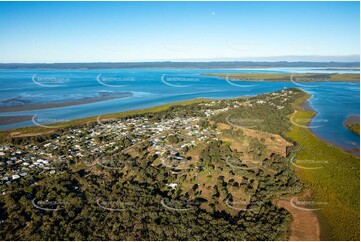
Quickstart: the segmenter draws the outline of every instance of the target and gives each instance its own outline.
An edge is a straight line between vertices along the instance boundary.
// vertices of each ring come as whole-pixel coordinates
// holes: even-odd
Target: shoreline
[[[312,129],[309,129],[311,133],[321,140],[342,150],[347,153],[353,155],[357,157],[360,157],[360,148],[352,148],[352,149],[344,147],[338,144],[336,144],[329,140],[327,140],[321,137],[312,131]],[[305,111],[314,113],[310,120],[307,124],[308,125],[310,124],[312,120],[318,113],[315,109],[313,109],[311,105],[309,100],[306,100],[300,104],[300,107]],[[345,123],[350,119],[350,121],[351,121],[353,125],[355,123],[354,119],[355,120],[359,123],[360,116],[354,115],[350,115],[346,121],[345,120],[344,126],[349,129],[346,125]],[[314,95],[310,95],[310,100],[313,96]],[[353,131],[351,130],[350,130],[351,132]]]
[[[300,107],[304,109],[306,111],[314,112],[316,116],[317,112],[317,111],[314,110],[311,105],[309,101],[307,100],[304,101],[304,102],[300,104]]]
[[[321,241],[321,223],[318,215],[315,211],[309,210],[310,211],[301,210],[297,208],[293,205],[291,201],[294,197],[283,197],[274,199],[272,202],[277,207],[286,209],[292,216],[292,220],[289,225],[289,234],[288,241]],[[314,118],[317,113],[311,106],[309,100],[313,96],[307,93],[303,98],[300,103],[294,103],[294,112],[297,113],[298,112],[297,107],[313,114],[311,118]],[[293,170],[297,177],[301,179],[297,174],[296,170]],[[311,121],[309,121],[305,124],[308,126]],[[304,191],[301,193],[304,194],[308,192]]]
[[[92,122],[98,122],[98,117],[102,116],[102,119],[110,119],[126,117],[127,116],[143,114],[151,112],[158,112],[163,111],[175,106],[179,106],[202,102],[210,102],[214,100],[202,98],[197,98],[195,99],[187,100],[165,104],[155,106],[146,108],[139,109],[112,113],[101,115],[88,117],[77,119],[71,120],[66,122],[52,123],[53,127],[50,126],[46,128],[45,127],[37,126],[36,125],[10,129],[4,130],[0,130],[0,142],[4,141],[4,139],[15,137],[26,137],[39,135],[43,133],[48,133],[53,132],[59,129],[70,128],[78,126],[85,125]]]
[[[68,124],[71,124],[76,123],[77,125],[97,120],[97,117],[101,116],[111,118],[117,118],[118,115],[122,116],[128,113],[134,113],[150,111],[159,107],[165,106],[182,105],[185,103],[191,103],[198,100],[209,101],[214,99],[197,98],[193,99],[176,102],[172,102],[167,104],[159,105],[151,107],[118,112],[105,114],[77,119],[66,121],[68,122],[53,123],[46,128],[46,132],[49,132],[49,129],[56,129],[55,125],[56,126],[60,126],[63,128],[68,127]],[[0,109],[0,113],[15,111],[22,111],[43,109],[63,107],[79,105],[103,101],[121,98],[131,97],[132,93],[117,93],[122,95],[118,96],[113,95],[109,97],[89,98],[83,100],[72,102],[68,102],[53,104],[35,105],[33,109],[29,109],[30,106],[13,107],[20,110],[9,110]],[[14,123],[18,123],[26,121],[31,121],[34,116],[26,115],[9,115],[5,116],[0,116],[0,125],[6,125]],[[310,130],[311,133],[321,140],[329,144],[334,146],[343,151],[356,157],[360,157],[360,148],[352,148],[352,149],[341,146],[323,138],[314,133]],[[314,110],[310,104],[310,102],[308,99],[299,104],[302,109],[306,111],[314,113],[307,125],[311,122],[312,119],[316,116],[318,112]],[[0,139],[3,133],[12,132],[19,133],[18,131],[29,129],[35,128],[42,128],[36,125],[0,130]],[[349,115],[354,118],[360,116],[354,115]],[[7,122],[7,118],[14,121],[11,122]],[[236,98],[243,98],[247,96],[241,96]],[[128,94],[129,96],[124,96],[124,94]],[[37,130],[36,134],[40,133]],[[309,94],[311,99],[313,97]],[[44,108],[37,108],[41,106]],[[55,128],[51,128],[52,125]]]
[[[314,192],[314,201],[319,201],[326,202],[322,208],[316,211],[313,211],[318,220],[320,228],[320,240],[359,240],[359,221],[360,217],[359,208],[359,189],[360,185],[359,180],[359,157],[349,153],[335,145],[322,139],[315,134],[308,128],[307,129],[293,125],[291,129],[286,135],[297,143],[302,149],[296,153],[296,159],[303,160],[328,161],[322,165],[321,169],[312,170],[295,168],[294,171],[299,179],[306,185],[306,188]],[[306,119],[311,119],[315,116],[315,112],[303,110],[302,104],[312,96],[309,95],[294,103],[294,109],[297,116]]]

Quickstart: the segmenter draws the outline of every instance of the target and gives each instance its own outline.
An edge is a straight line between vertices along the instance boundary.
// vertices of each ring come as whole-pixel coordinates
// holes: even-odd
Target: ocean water
[[[359,71],[349,70],[340,70],[314,69],[306,68],[284,68],[225,70],[197,70],[143,69],[95,70],[0,70],[0,108],[23,105],[50,104],[61,102],[77,101],[89,98],[97,98],[118,95],[122,93],[131,93],[131,96],[86,104],[56,108],[10,112],[1,112],[0,116],[29,115],[36,117],[34,120],[41,120],[45,123],[64,121],[116,112],[144,108],[172,102],[204,97],[205,98],[230,98],[244,96],[251,96],[275,91],[288,87],[298,87],[311,94],[310,105],[317,113],[310,125],[312,131],[321,138],[346,150],[359,148],[360,144],[359,137],[344,127],[343,122],[351,115],[359,115],[360,109],[360,88],[359,83],[342,82],[320,82],[304,83],[294,78],[292,82],[255,82],[247,80],[237,82],[201,75],[205,73],[333,73],[359,73]],[[33,121],[27,121],[0,126],[2,130],[35,125]]]

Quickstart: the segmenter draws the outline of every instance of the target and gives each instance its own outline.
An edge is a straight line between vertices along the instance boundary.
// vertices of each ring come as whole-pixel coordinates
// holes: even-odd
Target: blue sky
[[[127,61],[184,60],[235,60],[239,59],[275,56],[324,56],[359,55],[360,47],[359,2],[31,2],[0,2],[0,62],[6,63],[25,62],[104,62]]]

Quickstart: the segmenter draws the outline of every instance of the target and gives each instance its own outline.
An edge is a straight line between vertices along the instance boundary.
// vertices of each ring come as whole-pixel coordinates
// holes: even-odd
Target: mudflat
[[[0,116],[0,125],[4,125],[16,123],[27,121],[32,119],[33,116],[29,115],[19,115],[17,116]]]
[[[102,95],[101,97],[89,98],[85,98],[80,100],[72,101],[68,101],[55,103],[47,104],[31,104],[22,106],[6,107],[0,109],[0,113],[3,112],[14,112],[18,111],[35,110],[54,108],[64,107],[71,106],[86,104],[91,103],[103,101],[115,99],[119,98],[123,98],[132,96],[133,94],[129,92],[124,92],[122,93],[117,93],[110,95]]]
[[[285,209],[291,214],[293,219],[290,225],[290,232],[289,241],[320,241],[320,227],[319,222],[316,215],[313,211],[308,211],[299,209],[291,205],[291,201],[292,197],[290,198],[284,198],[276,199],[272,202],[277,206]]]

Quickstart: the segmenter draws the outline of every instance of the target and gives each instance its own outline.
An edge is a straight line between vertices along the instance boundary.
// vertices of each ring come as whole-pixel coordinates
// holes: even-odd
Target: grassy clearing
[[[349,154],[319,139],[308,129],[293,125],[288,134],[289,137],[296,141],[300,148],[296,156],[297,160],[310,160],[323,162],[322,168],[313,170],[309,169],[297,169],[297,174],[301,180],[305,182],[307,187],[315,192],[314,197],[316,201],[328,203],[317,212],[319,216],[321,225],[321,240],[360,240],[360,176],[359,172],[360,162],[359,158]],[[297,111],[295,118],[302,120],[308,120],[313,117],[314,112],[305,111],[299,107],[299,104],[306,100],[309,96],[305,97],[297,101],[294,106]]]

